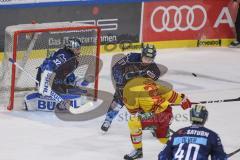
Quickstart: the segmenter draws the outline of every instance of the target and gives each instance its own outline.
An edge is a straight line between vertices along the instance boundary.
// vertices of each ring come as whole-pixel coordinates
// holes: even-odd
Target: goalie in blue
[[[79,79],[75,76],[74,72],[79,66],[84,64],[80,64],[80,59],[81,43],[79,39],[73,38],[74,39],[69,39],[62,49],[60,49],[53,53],[50,57],[46,58],[40,66],[39,65],[38,72],[36,78],[39,81],[38,92],[32,93],[25,97],[25,105],[27,110],[39,110],[50,111],[54,110],[56,106],[61,108],[65,105],[58,104],[53,98],[50,94],[52,90],[63,98],[63,99],[70,100],[73,107],[76,107],[84,103],[83,95],[82,97],[80,94],[71,94],[70,90],[74,88],[78,89],[78,91],[83,91],[82,94],[84,94],[85,90],[80,90],[79,87],[86,87],[90,83],[94,81],[94,74],[90,74],[87,72],[91,72],[91,67],[89,67],[86,74],[88,74],[88,77],[84,77],[84,79]]]
[[[205,107],[205,106],[198,104],[197,103],[190,111],[190,119],[192,123],[191,127],[182,128],[172,135],[171,139],[167,144],[163,151],[160,152],[158,160],[207,160],[211,155],[211,160],[226,160],[227,156],[225,152],[224,151],[221,141],[218,135],[214,132],[204,127],[204,125],[208,117],[208,112]]]
[[[113,81],[115,81],[115,91],[113,99],[111,104],[107,112],[106,117],[101,127],[102,132],[107,132],[114,118],[116,117],[120,110],[124,105],[122,99],[122,95],[123,89],[126,83],[133,78],[140,77],[138,76],[143,77],[150,78],[154,80],[156,80],[168,70],[165,66],[160,66],[162,67],[164,71],[160,71],[160,67],[154,61],[156,54],[157,53],[154,45],[150,45],[148,44],[142,46],[142,52],[140,53],[131,53],[123,57],[113,65],[112,69],[112,73]]]

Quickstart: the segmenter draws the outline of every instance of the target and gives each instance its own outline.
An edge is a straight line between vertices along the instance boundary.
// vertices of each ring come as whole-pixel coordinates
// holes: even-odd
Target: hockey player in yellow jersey
[[[142,148],[142,130],[150,129],[155,130],[156,137],[158,138],[160,142],[164,144],[168,141],[169,135],[169,127],[172,117],[172,105],[178,104],[184,109],[191,108],[191,102],[184,94],[175,92],[172,87],[169,83],[158,80],[159,81],[154,81],[148,78],[139,77],[133,79],[128,82],[124,88],[123,93],[123,100],[125,105],[127,109],[131,115],[128,124],[129,127],[131,140],[134,148],[133,152],[124,156],[124,160],[132,160],[137,159],[143,157]]]

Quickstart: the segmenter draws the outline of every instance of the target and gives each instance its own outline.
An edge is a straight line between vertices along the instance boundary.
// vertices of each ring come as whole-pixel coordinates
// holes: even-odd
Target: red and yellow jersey
[[[162,112],[167,109],[167,107],[171,105],[172,104],[180,104],[183,98],[182,99],[182,94],[175,92],[170,84],[162,81],[153,81],[152,79],[140,77],[138,77],[128,81],[123,90],[123,99],[124,103],[128,110],[131,114],[134,114],[138,112],[151,112],[158,113]]]

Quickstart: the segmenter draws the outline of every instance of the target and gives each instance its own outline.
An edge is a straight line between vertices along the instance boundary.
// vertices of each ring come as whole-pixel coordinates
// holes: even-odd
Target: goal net
[[[91,66],[91,71],[95,76],[95,80],[92,86],[94,93],[95,98],[97,97],[98,81],[99,64],[100,44],[100,31],[99,27],[86,25],[78,23],[62,22],[57,22],[55,23],[29,24],[23,24],[12,26],[6,27],[5,32],[5,36],[4,53],[2,59],[0,56],[0,103],[1,107],[7,107],[7,109],[12,110],[14,106],[14,100],[16,95],[21,91],[22,96],[28,92],[36,89],[36,82],[32,79],[16,66],[9,62],[9,58],[11,58],[33,77],[36,77],[37,72],[38,68],[42,63],[45,58],[50,56],[55,51],[60,48],[62,48],[69,38],[78,38],[82,43],[81,51],[80,55],[89,55],[96,58],[88,60],[84,59],[84,65],[81,66],[81,60],[78,68],[73,73],[79,78],[84,77],[89,66]]]

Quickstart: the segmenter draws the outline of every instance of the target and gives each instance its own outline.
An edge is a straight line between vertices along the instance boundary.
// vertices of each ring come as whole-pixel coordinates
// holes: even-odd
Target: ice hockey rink
[[[19,110],[7,111],[1,108],[0,117],[0,160],[99,160],[121,160],[125,154],[129,153],[132,149],[127,124],[127,111],[123,109],[113,123],[107,134],[102,134],[100,129],[104,116],[89,121],[73,122],[66,122],[57,118],[54,113],[48,112],[28,112]],[[209,100],[236,98],[240,97],[240,49],[218,48],[184,48],[182,49],[163,49],[159,50],[156,58],[156,62],[167,66],[169,70],[161,79],[171,82],[176,90],[185,94],[194,102]],[[240,147],[240,129],[239,125],[240,119],[240,101],[229,102],[206,104],[209,111],[209,117],[206,126],[219,134],[222,140],[226,153],[230,153]],[[151,134],[149,131],[143,131],[143,146],[144,160],[156,160],[159,153],[163,147]],[[100,81],[99,88],[106,91],[113,92],[113,88],[110,75],[111,54],[104,54],[100,56],[104,63],[103,68],[100,73]],[[171,129],[175,130],[190,125],[188,115],[188,110],[184,111],[179,107],[175,106],[173,109],[174,113],[174,117]],[[14,107],[19,108],[23,107],[21,97],[18,97]],[[240,152],[229,159],[234,160],[240,160]],[[192,73],[196,73],[197,77],[193,76]]]

